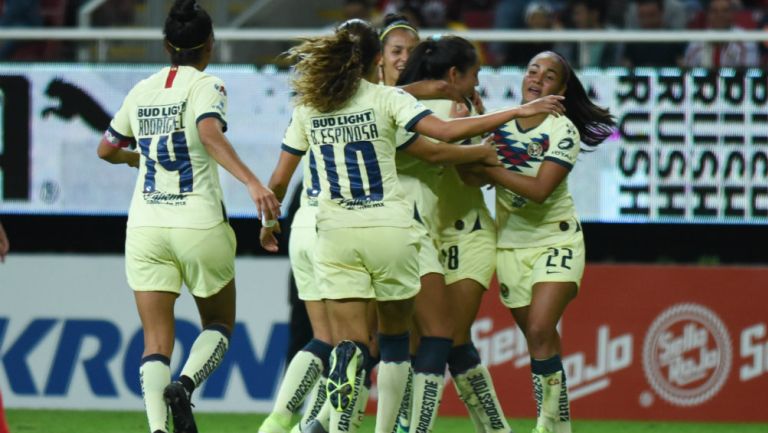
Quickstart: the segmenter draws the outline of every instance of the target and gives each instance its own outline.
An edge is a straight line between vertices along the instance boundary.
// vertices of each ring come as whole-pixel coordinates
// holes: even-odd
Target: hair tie
[[[182,47],[178,47],[173,44],[169,41],[167,41],[168,44],[174,51],[179,52],[183,50],[195,50],[201,48],[205,46],[206,42],[203,42],[203,43],[193,47],[186,48]]]
[[[380,41],[383,41],[386,37],[388,33],[395,29],[401,28],[404,29],[409,30],[413,32],[418,36],[418,31],[411,24],[406,21],[402,20],[397,20],[399,21],[395,21],[386,27],[381,33],[380,37]]]

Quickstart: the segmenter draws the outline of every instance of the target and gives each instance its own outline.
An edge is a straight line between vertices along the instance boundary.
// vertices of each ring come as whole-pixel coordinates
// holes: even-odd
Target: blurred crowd
[[[467,29],[564,30],[664,30],[709,29],[738,31],[744,29],[768,29],[768,0],[338,0],[340,19],[358,17],[375,21],[390,13],[398,13],[407,17],[416,28]],[[768,43],[741,42],[719,43],[618,43],[573,41],[554,43],[529,42],[523,43],[489,43],[482,46],[485,62],[490,65],[520,65],[536,53],[546,49],[555,50],[567,58],[577,67],[639,66],[724,67],[768,66]],[[77,11],[86,0],[0,0],[0,27],[73,26],[77,24]],[[56,52],[62,57],[62,47],[51,42],[34,44],[6,42],[0,44],[0,60],[47,60]],[[135,7],[149,0],[109,0],[107,5],[98,9],[93,21],[95,25],[132,25]],[[318,26],[327,25],[318,21]]]
[[[710,29],[717,30],[768,29],[768,0],[487,0],[379,0],[375,7],[378,13],[399,12],[409,16],[415,25],[425,28],[460,28],[534,30],[660,30]],[[684,67],[740,67],[763,66],[768,65],[768,43],[738,42],[718,44],[697,42],[685,43],[642,43],[570,42],[550,43],[531,42],[527,43],[492,43],[485,46],[486,62],[492,65],[520,65],[542,50],[554,50],[566,57],[576,67],[605,67],[609,66],[648,67],[679,66]],[[365,4],[365,0],[347,0],[347,3]]]

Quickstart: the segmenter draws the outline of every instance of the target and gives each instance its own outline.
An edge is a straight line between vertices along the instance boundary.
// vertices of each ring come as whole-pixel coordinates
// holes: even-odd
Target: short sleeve
[[[129,147],[134,140],[134,135],[132,131],[130,120],[130,98],[131,94],[129,93],[120,108],[111,121],[109,126],[104,134],[104,138],[112,147]]]
[[[202,120],[211,117],[219,119],[222,124],[223,130],[227,130],[226,114],[227,108],[227,91],[222,80],[213,76],[209,76],[202,80],[195,88],[190,96],[190,101],[191,107],[195,116],[195,122],[198,123]]]
[[[302,112],[301,107],[296,107],[294,109],[285,134],[281,148],[285,151],[299,156],[304,155],[307,151],[309,147],[309,142],[305,132]]]
[[[398,128],[396,135],[396,146],[397,150],[403,150],[407,148],[418,138],[419,134],[415,132],[406,131],[405,129]]]
[[[570,120],[563,116],[555,119],[555,123],[549,138],[549,147],[544,156],[544,161],[551,161],[563,166],[569,170],[573,168],[580,151],[580,137],[577,129]]]
[[[400,127],[410,132],[419,120],[433,113],[427,108],[414,97],[401,89],[391,87],[391,91],[386,93],[386,105],[396,124]]]

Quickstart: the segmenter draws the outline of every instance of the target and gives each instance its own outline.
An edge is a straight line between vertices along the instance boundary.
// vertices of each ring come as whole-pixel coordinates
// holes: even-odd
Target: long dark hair
[[[340,25],[333,35],[307,39],[300,45],[290,49],[287,54],[288,61],[295,61],[295,76],[292,82],[293,87],[297,94],[297,103],[312,107],[323,113],[334,111],[343,106],[357,90],[361,79],[368,74],[374,66],[374,60],[380,51],[380,44],[377,31],[367,22],[359,19],[352,19]]]
[[[451,67],[456,67],[460,72],[464,73],[477,63],[478,57],[474,47],[469,41],[457,36],[443,36],[438,38],[430,38],[420,43],[415,47],[398,79],[397,85],[403,85],[422,80],[443,79]]]
[[[198,63],[202,58],[206,43],[213,33],[212,21],[208,13],[194,0],[176,0],[170,10],[164,25],[164,33],[166,42],[170,49],[172,63],[178,65],[192,65]]]
[[[563,70],[563,79],[566,86],[563,104],[566,110],[565,114],[577,128],[582,142],[590,148],[596,147],[614,132],[616,125],[615,117],[608,110],[593,103],[581,82],[574,72],[571,66],[564,57],[557,53],[550,51],[539,53],[551,55],[561,63]]]

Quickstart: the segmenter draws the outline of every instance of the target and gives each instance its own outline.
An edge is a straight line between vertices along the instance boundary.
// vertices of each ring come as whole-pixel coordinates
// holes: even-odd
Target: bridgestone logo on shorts
[[[708,401],[718,393],[728,378],[732,365],[732,343],[727,329],[721,319],[712,310],[697,304],[685,303],[675,305],[662,312],[653,322],[645,337],[643,351],[643,367],[646,378],[653,389],[661,398],[674,405],[681,406],[696,406]]]

